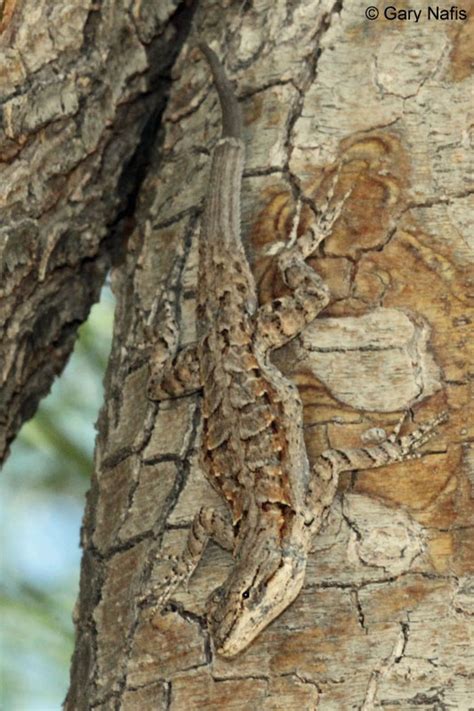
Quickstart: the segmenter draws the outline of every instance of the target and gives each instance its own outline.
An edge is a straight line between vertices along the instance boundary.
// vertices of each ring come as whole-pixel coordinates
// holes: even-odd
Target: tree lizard
[[[325,520],[336,494],[339,472],[372,468],[419,456],[416,450],[432,436],[436,425],[448,419],[445,412],[405,436],[400,436],[402,420],[389,436],[380,437],[377,444],[348,449],[329,449],[321,453],[311,469],[303,440],[303,406],[297,389],[270,361],[270,352],[291,340],[325,308],[330,298],[328,286],[305,261],[328,235],[341,212],[343,202],[322,212],[317,228],[287,243],[275,258],[290,294],[259,307],[255,282],[240,236],[240,192],[244,158],[241,110],[230,83],[215,53],[206,44],[199,45],[210,67],[222,110],[222,136],[213,151],[209,186],[202,219],[198,270],[197,343],[169,354],[166,363],[162,354],[157,357],[150,376],[149,396],[156,401],[201,389],[203,430],[201,460],[208,479],[227,505],[228,517],[205,506],[194,518],[183,553],[173,560],[171,574],[152,586],[148,594],[156,601],[153,609],[162,608],[175,588],[192,575],[210,538],[233,553],[234,564],[224,585],[213,592],[207,603],[207,619],[216,652],[229,657],[239,653],[296,598],[303,584],[310,544]]]

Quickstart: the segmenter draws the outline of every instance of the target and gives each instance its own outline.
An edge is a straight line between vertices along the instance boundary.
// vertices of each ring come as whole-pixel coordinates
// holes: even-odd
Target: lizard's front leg
[[[193,520],[184,549],[180,556],[170,556],[166,558],[170,565],[170,572],[149,588],[147,592],[141,596],[142,600],[152,597],[156,600],[152,608],[153,612],[163,607],[175,589],[191,577],[199,562],[210,539],[219,544],[222,548],[232,551],[234,546],[234,531],[230,521],[214,508],[210,507],[202,507]]]
[[[179,348],[179,328],[176,315],[178,309],[176,291],[165,287],[157,310],[160,314],[159,325],[159,332],[156,336],[150,358],[150,368],[147,389],[148,397],[153,400],[164,400],[193,393],[200,389],[198,345],[194,343]],[[181,268],[181,260],[177,258],[170,272],[170,279],[176,281],[180,278]]]
[[[339,473],[344,471],[365,470],[384,466],[393,463],[420,457],[419,448],[429,440],[436,432],[437,425],[449,419],[446,411],[425,423],[409,434],[400,437],[399,433],[405,416],[401,420],[390,435],[376,445],[368,447],[336,449],[329,449],[323,452],[317,459],[314,465],[308,496],[308,508],[313,524],[317,530],[320,526],[336,494]]]

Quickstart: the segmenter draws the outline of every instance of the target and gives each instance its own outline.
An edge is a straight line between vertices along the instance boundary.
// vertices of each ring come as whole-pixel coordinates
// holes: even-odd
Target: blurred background
[[[112,292],[104,286],[100,302],[94,306],[86,323],[81,327],[74,352],[63,374],[56,380],[48,397],[43,400],[35,417],[23,426],[0,475],[0,675],[0,708],[4,711],[52,711],[60,709],[68,688],[69,666],[74,640],[72,614],[78,591],[80,557],[79,534],[86,493],[91,475],[96,422],[103,399],[103,379],[111,343],[114,305]]]

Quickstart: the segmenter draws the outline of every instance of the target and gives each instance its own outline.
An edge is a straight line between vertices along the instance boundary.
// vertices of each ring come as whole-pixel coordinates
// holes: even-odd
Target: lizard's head
[[[208,621],[217,654],[228,657],[234,656],[248,646],[250,642],[296,598],[304,582],[306,559],[301,553],[265,548],[257,545],[252,556],[239,561],[223,586],[214,592],[208,602]]]

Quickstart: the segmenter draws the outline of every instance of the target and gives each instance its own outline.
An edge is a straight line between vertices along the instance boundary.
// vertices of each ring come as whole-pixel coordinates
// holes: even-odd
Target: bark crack
[[[372,671],[364,700],[359,711],[374,711],[377,705],[377,697],[379,693],[381,684],[384,678],[388,675],[394,664],[399,663],[403,656],[408,639],[408,624],[401,622],[399,635],[394,644],[391,654],[384,660]]]

